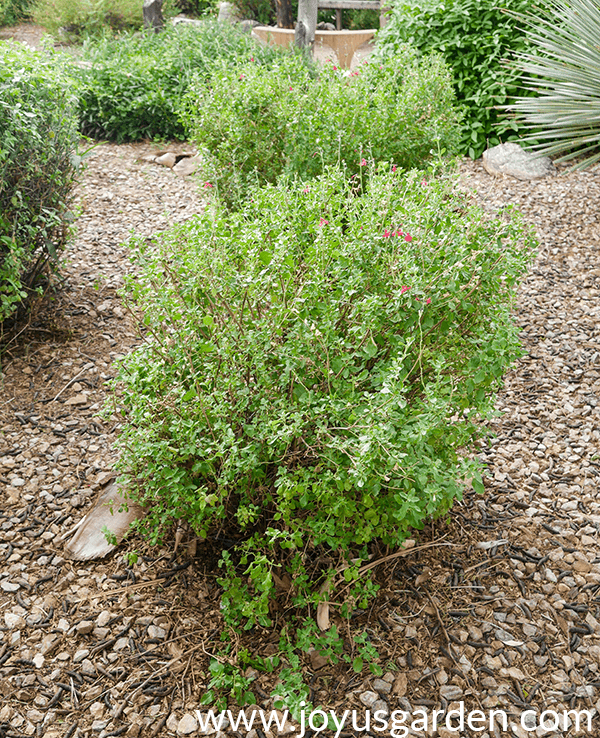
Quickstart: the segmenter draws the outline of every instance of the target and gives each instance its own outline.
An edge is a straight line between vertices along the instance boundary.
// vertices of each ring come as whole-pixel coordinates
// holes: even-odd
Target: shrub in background
[[[16,24],[29,18],[31,14],[31,0],[0,0],[0,26],[7,26]]]
[[[287,55],[270,68],[251,63],[232,68],[220,66],[208,82],[191,89],[187,103],[187,126],[191,136],[207,151],[206,176],[218,189],[220,196],[230,205],[242,199],[249,182],[274,182],[282,172],[304,178],[318,175],[325,167],[343,161],[350,175],[359,174],[364,157],[391,162],[403,168],[422,166],[435,151],[455,149],[459,132],[452,88],[447,68],[440,56],[433,55],[418,59],[415,50],[403,47],[397,56],[379,64],[365,64],[359,70],[351,72],[336,69],[333,64],[326,65],[316,78],[303,63],[301,56]]]
[[[446,180],[425,179],[422,173],[391,172],[389,166],[363,173],[365,193],[359,198],[346,170],[329,169],[312,182],[254,188],[244,209],[233,213],[215,210],[172,230],[152,244],[135,242],[140,274],[129,283],[148,340],[122,361],[118,401],[125,424],[119,441],[121,481],[149,511],[141,529],[155,542],[177,521],[186,519],[201,537],[223,535],[229,542],[222,554],[225,616],[230,622],[268,625],[275,577],[291,576],[290,601],[299,606],[328,596],[315,594],[325,577],[335,584],[335,569],[354,555],[364,560],[372,541],[398,546],[410,530],[447,511],[469,476],[482,492],[476,464],[459,452],[481,432],[479,421],[492,407],[491,398],[505,369],[518,353],[517,331],[511,317],[514,289],[531,256],[532,241],[516,219],[489,220]],[[352,583],[358,563],[341,577]],[[340,604],[344,597],[331,594],[328,600]]]
[[[534,52],[521,55],[516,65],[516,70],[528,75],[523,81],[536,96],[519,98],[512,108],[517,111],[522,125],[534,130],[525,140],[544,140],[535,147],[545,154],[561,154],[561,161],[583,156],[577,167],[588,166],[600,160],[600,3],[596,0],[555,0],[549,7],[546,15],[541,18],[530,17],[520,19],[530,25],[529,36]]]
[[[524,94],[517,69],[507,67],[503,62],[532,47],[523,23],[504,10],[527,14],[534,7],[533,0],[431,0],[426,5],[400,1],[393,5],[388,25],[378,33],[376,56],[383,58],[395,53],[400,44],[408,42],[425,53],[436,51],[441,52],[452,70],[457,100],[467,108],[461,141],[461,152],[473,158],[479,157],[485,148],[517,137],[524,127],[498,109],[513,97]]]
[[[72,68],[77,81],[80,123],[83,134],[122,142],[151,138],[185,139],[186,131],[179,114],[181,100],[192,79],[201,80],[209,76],[216,63],[235,65],[241,60],[254,58],[257,64],[269,64],[284,52],[260,46],[237,26],[207,20],[202,25],[191,28],[182,24],[175,27],[169,27],[159,34],[137,34],[108,39],[90,39],[84,43],[82,55],[83,66]]]
[[[37,53],[20,44],[2,43],[0,47],[0,322],[9,316],[23,299],[38,286],[50,260],[55,259],[66,238],[67,210],[75,172],[73,155],[78,141],[76,107],[60,57],[48,50]]]
[[[179,13],[198,18],[214,13],[218,11],[218,0],[172,0],[173,5]],[[164,12],[164,5],[163,7],[163,14]]]
[[[120,31],[126,29],[139,29],[142,25],[142,7],[143,3],[139,0],[36,0],[32,13],[34,21],[53,34],[57,34],[61,28],[72,34],[96,34],[103,33],[108,28]]]

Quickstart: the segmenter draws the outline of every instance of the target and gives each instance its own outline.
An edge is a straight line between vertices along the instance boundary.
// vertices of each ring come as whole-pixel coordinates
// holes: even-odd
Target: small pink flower
[[[410,287],[408,286],[403,286],[401,289],[401,294],[403,294],[409,291],[410,289]]]
[[[212,184],[208,181],[204,183],[204,189],[213,188],[213,184]]]
[[[423,179],[421,182],[421,185],[425,187],[429,185],[428,184],[427,180]]]
[[[367,164],[367,162],[365,158],[362,158],[361,163],[360,161],[360,166],[366,166]]]
[[[328,225],[329,221],[328,221],[322,217],[321,217],[319,222],[319,226],[321,226]]]
[[[416,297],[415,298],[416,301],[420,301],[420,298]]]
[[[431,304],[431,298],[427,298],[425,301],[425,302],[427,305]]]
[[[384,238],[390,238],[388,237],[395,235],[387,229],[384,232]]]
[[[251,57],[250,60],[252,62],[254,62],[254,57]]]
[[[338,68],[335,66],[333,66],[333,70],[337,70]]]
[[[397,165],[393,165],[392,168],[392,172],[395,172],[397,169]]]
[[[404,238],[405,238],[405,241],[409,243],[413,240],[411,235],[408,233],[407,233]]]
[[[403,231],[399,230],[394,234],[398,237],[400,237],[404,235]]]
[[[305,187],[303,190],[303,194],[304,192],[305,194],[310,192],[310,188],[309,187]]]
[[[245,76],[246,75],[242,74],[239,76],[239,80],[241,80],[245,78]]]

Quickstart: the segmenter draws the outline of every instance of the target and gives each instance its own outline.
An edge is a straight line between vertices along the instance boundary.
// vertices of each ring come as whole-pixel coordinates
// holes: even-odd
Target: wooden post
[[[162,14],[162,0],[144,0],[143,7],[143,13],[144,27],[147,29],[151,29],[158,33],[164,28],[164,20]]]
[[[291,4],[291,0],[276,0],[277,24],[278,28],[287,28],[289,29],[294,28],[294,24]]]
[[[314,44],[318,10],[318,0],[299,0],[298,7],[298,18],[295,30],[295,44],[301,48],[312,48]]]

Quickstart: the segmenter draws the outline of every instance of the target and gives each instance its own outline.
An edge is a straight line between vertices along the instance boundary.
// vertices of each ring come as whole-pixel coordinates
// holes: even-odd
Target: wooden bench
[[[380,11],[380,27],[385,26],[386,12],[388,8],[378,0],[318,0],[318,9],[336,9],[336,27],[338,31],[342,31],[342,9],[356,10],[367,9]]]
[[[374,37],[376,29],[369,30],[315,31],[315,44],[329,46],[336,53],[340,67],[349,68],[355,51],[360,46]],[[295,30],[266,26],[256,26],[252,32],[262,41],[268,44],[282,46],[287,48],[294,42]],[[368,0],[355,0],[360,3]]]

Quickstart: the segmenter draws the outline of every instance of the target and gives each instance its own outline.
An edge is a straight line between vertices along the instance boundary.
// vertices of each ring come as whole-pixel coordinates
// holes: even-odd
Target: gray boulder
[[[498,145],[484,151],[482,158],[483,165],[486,171],[491,175],[507,174],[524,181],[542,178],[556,173],[556,169],[550,158],[545,156],[540,156],[524,150],[519,144],[513,142]]]

